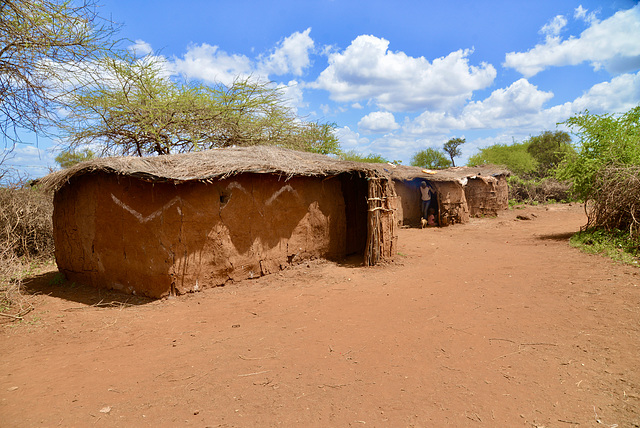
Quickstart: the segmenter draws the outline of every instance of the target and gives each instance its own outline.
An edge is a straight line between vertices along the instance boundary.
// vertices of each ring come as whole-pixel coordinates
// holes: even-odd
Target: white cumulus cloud
[[[465,106],[460,115],[454,115],[442,112],[424,112],[413,121],[405,126],[405,130],[414,134],[430,134],[442,132],[447,132],[452,129],[481,129],[500,128],[510,126],[521,126],[531,122],[543,108],[543,104],[553,97],[553,93],[542,91],[523,78],[515,82],[508,87],[495,90],[489,97],[482,101],[472,102]]]
[[[362,118],[358,124],[358,129],[365,133],[386,133],[397,129],[400,127],[396,122],[392,113],[388,112],[372,112]]]
[[[314,46],[314,42],[309,35],[311,29],[309,28],[303,32],[295,32],[278,44],[270,54],[251,58],[244,55],[227,53],[218,46],[210,45],[206,43],[190,45],[182,58],[174,57],[171,64],[171,70],[176,74],[180,74],[190,79],[198,79],[208,83],[221,83],[229,86],[237,79],[251,78],[263,81],[273,80],[268,76],[279,76],[289,74],[298,76],[303,74],[304,70],[311,65],[310,53]]]
[[[296,32],[283,40],[271,54],[261,59],[261,63],[258,67],[266,74],[284,75],[290,73],[297,76],[302,75],[304,71],[311,63],[309,55],[314,46],[314,42],[309,35],[312,28],[308,28],[303,33]]]
[[[173,71],[188,78],[194,78],[210,83],[221,83],[226,85],[230,85],[238,78],[247,78],[253,74],[253,63],[249,58],[243,55],[229,54],[218,47],[204,43],[200,45],[190,45],[187,50],[183,58],[173,58]]]
[[[329,66],[322,72],[312,87],[328,90],[332,99],[341,102],[355,102],[373,100],[380,108],[390,111],[413,111],[421,109],[449,109],[458,107],[471,98],[473,91],[485,88],[493,82],[496,76],[496,70],[491,64],[483,63],[478,67],[470,65],[468,60],[471,50],[459,50],[430,62],[423,57],[411,57],[402,52],[389,51],[389,41],[370,35],[360,35],[345,50],[331,53],[328,58]]]
[[[590,62],[596,70],[603,66],[614,72],[626,72],[636,69],[640,64],[640,8],[640,4],[630,9],[618,12],[609,18],[602,21],[595,19],[593,15],[586,15],[586,10],[581,9],[577,10],[576,15],[591,22],[591,26],[581,33],[579,37],[573,37],[563,40],[558,36],[552,35],[561,23],[547,27],[547,36],[545,43],[537,45],[527,52],[512,52],[506,54],[504,66],[515,69],[526,77],[530,77],[552,66],[576,65],[585,62]]]
[[[561,15],[557,15],[559,16],[554,17],[550,22],[546,24],[541,28],[540,32],[548,37],[554,37],[559,35],[562,29],[566,26],[567,22],[566,18]]]

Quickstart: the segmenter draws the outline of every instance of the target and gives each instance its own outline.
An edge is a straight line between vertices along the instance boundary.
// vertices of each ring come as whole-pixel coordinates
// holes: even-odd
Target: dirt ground
[[[570,248],[567,238],[586,222],[582,206],[555,205],[506,211],[496,218],[473,219],[470,223],[439,229],[400,229],[397,263],[370,268],[316,261],[269,276],[176,298],[154,301],[57,282],[55,270],[35,278],[26,285],[35,308],[23,322],[0,325],[0,425],[4,427],[49,426],[187,426],[210,427],[297,426],[365,426],[576,427],[639,427],[640,419],[640,270]]]

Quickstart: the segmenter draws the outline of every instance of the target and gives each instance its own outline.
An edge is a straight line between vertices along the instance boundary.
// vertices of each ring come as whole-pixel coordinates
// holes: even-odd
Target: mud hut
[[[394,182],[398,199],[398,213],[397,218],[400,225],[415,226],[419,224],[421,216],[420,207],[420,193],[418,189],[422,181],[427,181],[436,192],[435,197],[430,205],[435,209],[437,221],[440,226],[446,226],[458,223],[466,223],[470,217],[485,215],[496,215],[498,211],[508,207],[508,187],[506,179],[510,173],[506,170],[492,166],[470,167],[455,167],[442,170],[428,170],[416,167],[398,165],[394,167],[390,166],[384,168],[390,175]]]
[[[360,163],[338,161],[326,156],[270,147],[252,147],[210,150],[194,153],[142,158],[134,157],[100,158],[53,173],[41,180],[42,186],[54,190],[54,212],[53,217],[56,261],[59,269],[70,281],[154,297],[181,294],[224,284],[228,281],[257,277],[312,258],[340,259],[351,254],[362,255],[364,265],[370,265],[393,258],[396,244],[395,193],[390,178],[377,169]]]

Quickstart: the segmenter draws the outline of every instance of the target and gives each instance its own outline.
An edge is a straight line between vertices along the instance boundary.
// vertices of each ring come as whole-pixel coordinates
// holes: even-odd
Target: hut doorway
[[[368,184],[367,179],[359,174],[340,174],[341,186],[345,204],[346,224],[346,250],[345,254],[348,256],[356,256],[361,257],[363,261],[367,241],[368,229],[368,206],[367,202],[368,194]]]

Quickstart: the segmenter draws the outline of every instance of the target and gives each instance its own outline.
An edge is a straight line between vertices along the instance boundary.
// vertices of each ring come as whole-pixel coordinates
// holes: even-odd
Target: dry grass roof
[[[254,146],[248,147],[217,149],[181,154],[146,157],[113,157],[93,159],[50,174],[40,180],[39,184],[48,189],[58,190],[73,177],[98,172],[105,172],[140,178],[149,181],[168,181],[179,182],[205,180],[215,178],[223,178],[242,173],[267,173],[283,175],[289,178],[293,176],[326,176],[349,172],[362,172],[371,175],[381,174],[376,168],[362,163],[340,161],[324,155],[269,146]]]
[[[393,179],[407,181],[415,179],[424,179],[430,181],[442,182],[447,181],[458,181],[464,178],[469,178],[477,176],[506,176],[511,175],[509,171],[500,167],[492,165],[486,165],[474,167],[454,167],[441,170],[429,170],[417,167],[398,165],[395,168],[390,165],[385,165],[384,169],[390,174]]]
[[[264,173],[284,175],[288,178],[295,176],[325,176],[358,172],[363,173],[368,176],[385,176],[401,180],[411,180],[417,178],[422,178],[432,181],[449,181],[480,174],[487,175],[509,174],[508,172],[494,167],[480,167],[474,168],[462,167],[436,171],[434,175],[419,168],[399,165],[395,167],[388,164],[371,164],[348,161],[342,161],[323,155],[269,146],[254,146],[248,147],[217,149],[181,154],[144,157],[118,157],[100,158],[80,163],[69,168],[56,171],[39,180],[39,184],[49,190],[58,190],[74,177],[99,172],[105,172],[134,177],[149,181],[165,181],[180,182],[206,180],[214,178],[224,178],[243,173]]]

